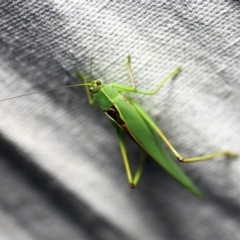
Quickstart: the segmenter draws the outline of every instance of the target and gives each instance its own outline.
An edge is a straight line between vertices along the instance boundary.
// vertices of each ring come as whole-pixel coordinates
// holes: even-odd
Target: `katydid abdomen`
[[[114,107],[117,111],[114,119],[114,115],[110,116],[111,120],[113,120],[145,151],[173,177],[181,184],[188,189],[197,196],[201,196],[201,194],[195,185],[185,173],[181,170],[177,164],[172,158],[166,149],[162,140],[159,138],[151,127],[138,112],[134,106],[136,103],[131,99],[124,99],[122,95],[120,95],[114,99],[110,99]],[[145,115],[147,113],[144,111]],[[151,117],[148,115],[149,119]],[[118,119],[120,115],[120,120]]]

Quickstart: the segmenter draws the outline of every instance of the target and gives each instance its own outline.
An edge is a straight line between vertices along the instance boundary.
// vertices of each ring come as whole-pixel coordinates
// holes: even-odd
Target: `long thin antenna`
[[[82,86],[86,85],[84,86],[89,86],[92,84],[90,83],[86,83],[82,84],[77,84],[65,86],[54,88],[52,88],[45,90],[38,91],[34,92],[21,95],[17,96],[4,99],[0,100],[0,102],[1,102],[9,100],[18,98],[31,95],[39,93],[45,93],[51,91],[57,90],[65,88],[69,88],[74,87]]]

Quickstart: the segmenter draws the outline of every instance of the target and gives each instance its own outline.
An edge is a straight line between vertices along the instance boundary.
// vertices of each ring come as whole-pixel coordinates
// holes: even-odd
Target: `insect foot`
[[[177,158],[179,161],[184,163],[185,161],[185,159],[181,156],[177,157]]]
[[[130,188],[135,189],[135,186],[132,182],[130,185]]]
[[[233,152],[227,151],[225,151],[225,155],[228,157],[234,157],[235,158],[239,156],[238,154]]]

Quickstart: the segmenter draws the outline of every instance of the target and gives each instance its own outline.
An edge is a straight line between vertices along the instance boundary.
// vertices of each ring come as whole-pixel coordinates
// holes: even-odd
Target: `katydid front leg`
[[[96,99],[93,97],[92,96],[89,91],[89,87],[86,85],[84,85],[88,100],[90,106],[91,105],[92,105],[96,103]],[[77,75],[81,80],[82,78],[83,83],[85,84],[89,83],[88,82],[85,75],[80,72],[78,72]]]
[[[132,92],[147,95],[153,95],[159,91],[167,82],[173,78],[181,71],[181,67],[179,66],[173,70],[170,74],[165,77],[155,89],[151,91],[145,90],[141,90],[134,87],[130,87],[125,85],[117,84],[111,84],[113,87],[123,92]],[[135,80],[131,79],[132,75],[130,75],[131,82]]]

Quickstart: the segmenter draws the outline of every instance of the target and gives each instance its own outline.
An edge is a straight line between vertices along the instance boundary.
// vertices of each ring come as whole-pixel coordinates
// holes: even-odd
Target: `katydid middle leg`
[[[123,137],[123,130],[114,122],[112,122],[114,127],[116,128],[118,138],[120,149],[122,156],[126,172],[128,181],[131,188],[135,188],[137,185],[141,177],[143,170],[144,164],[146,160],[147,156],[147,152],[143,152],[140,158],[140,161],[135,174],[134,173],[134,177],[132,174],[129,162],[126,151],[126,149]]]

